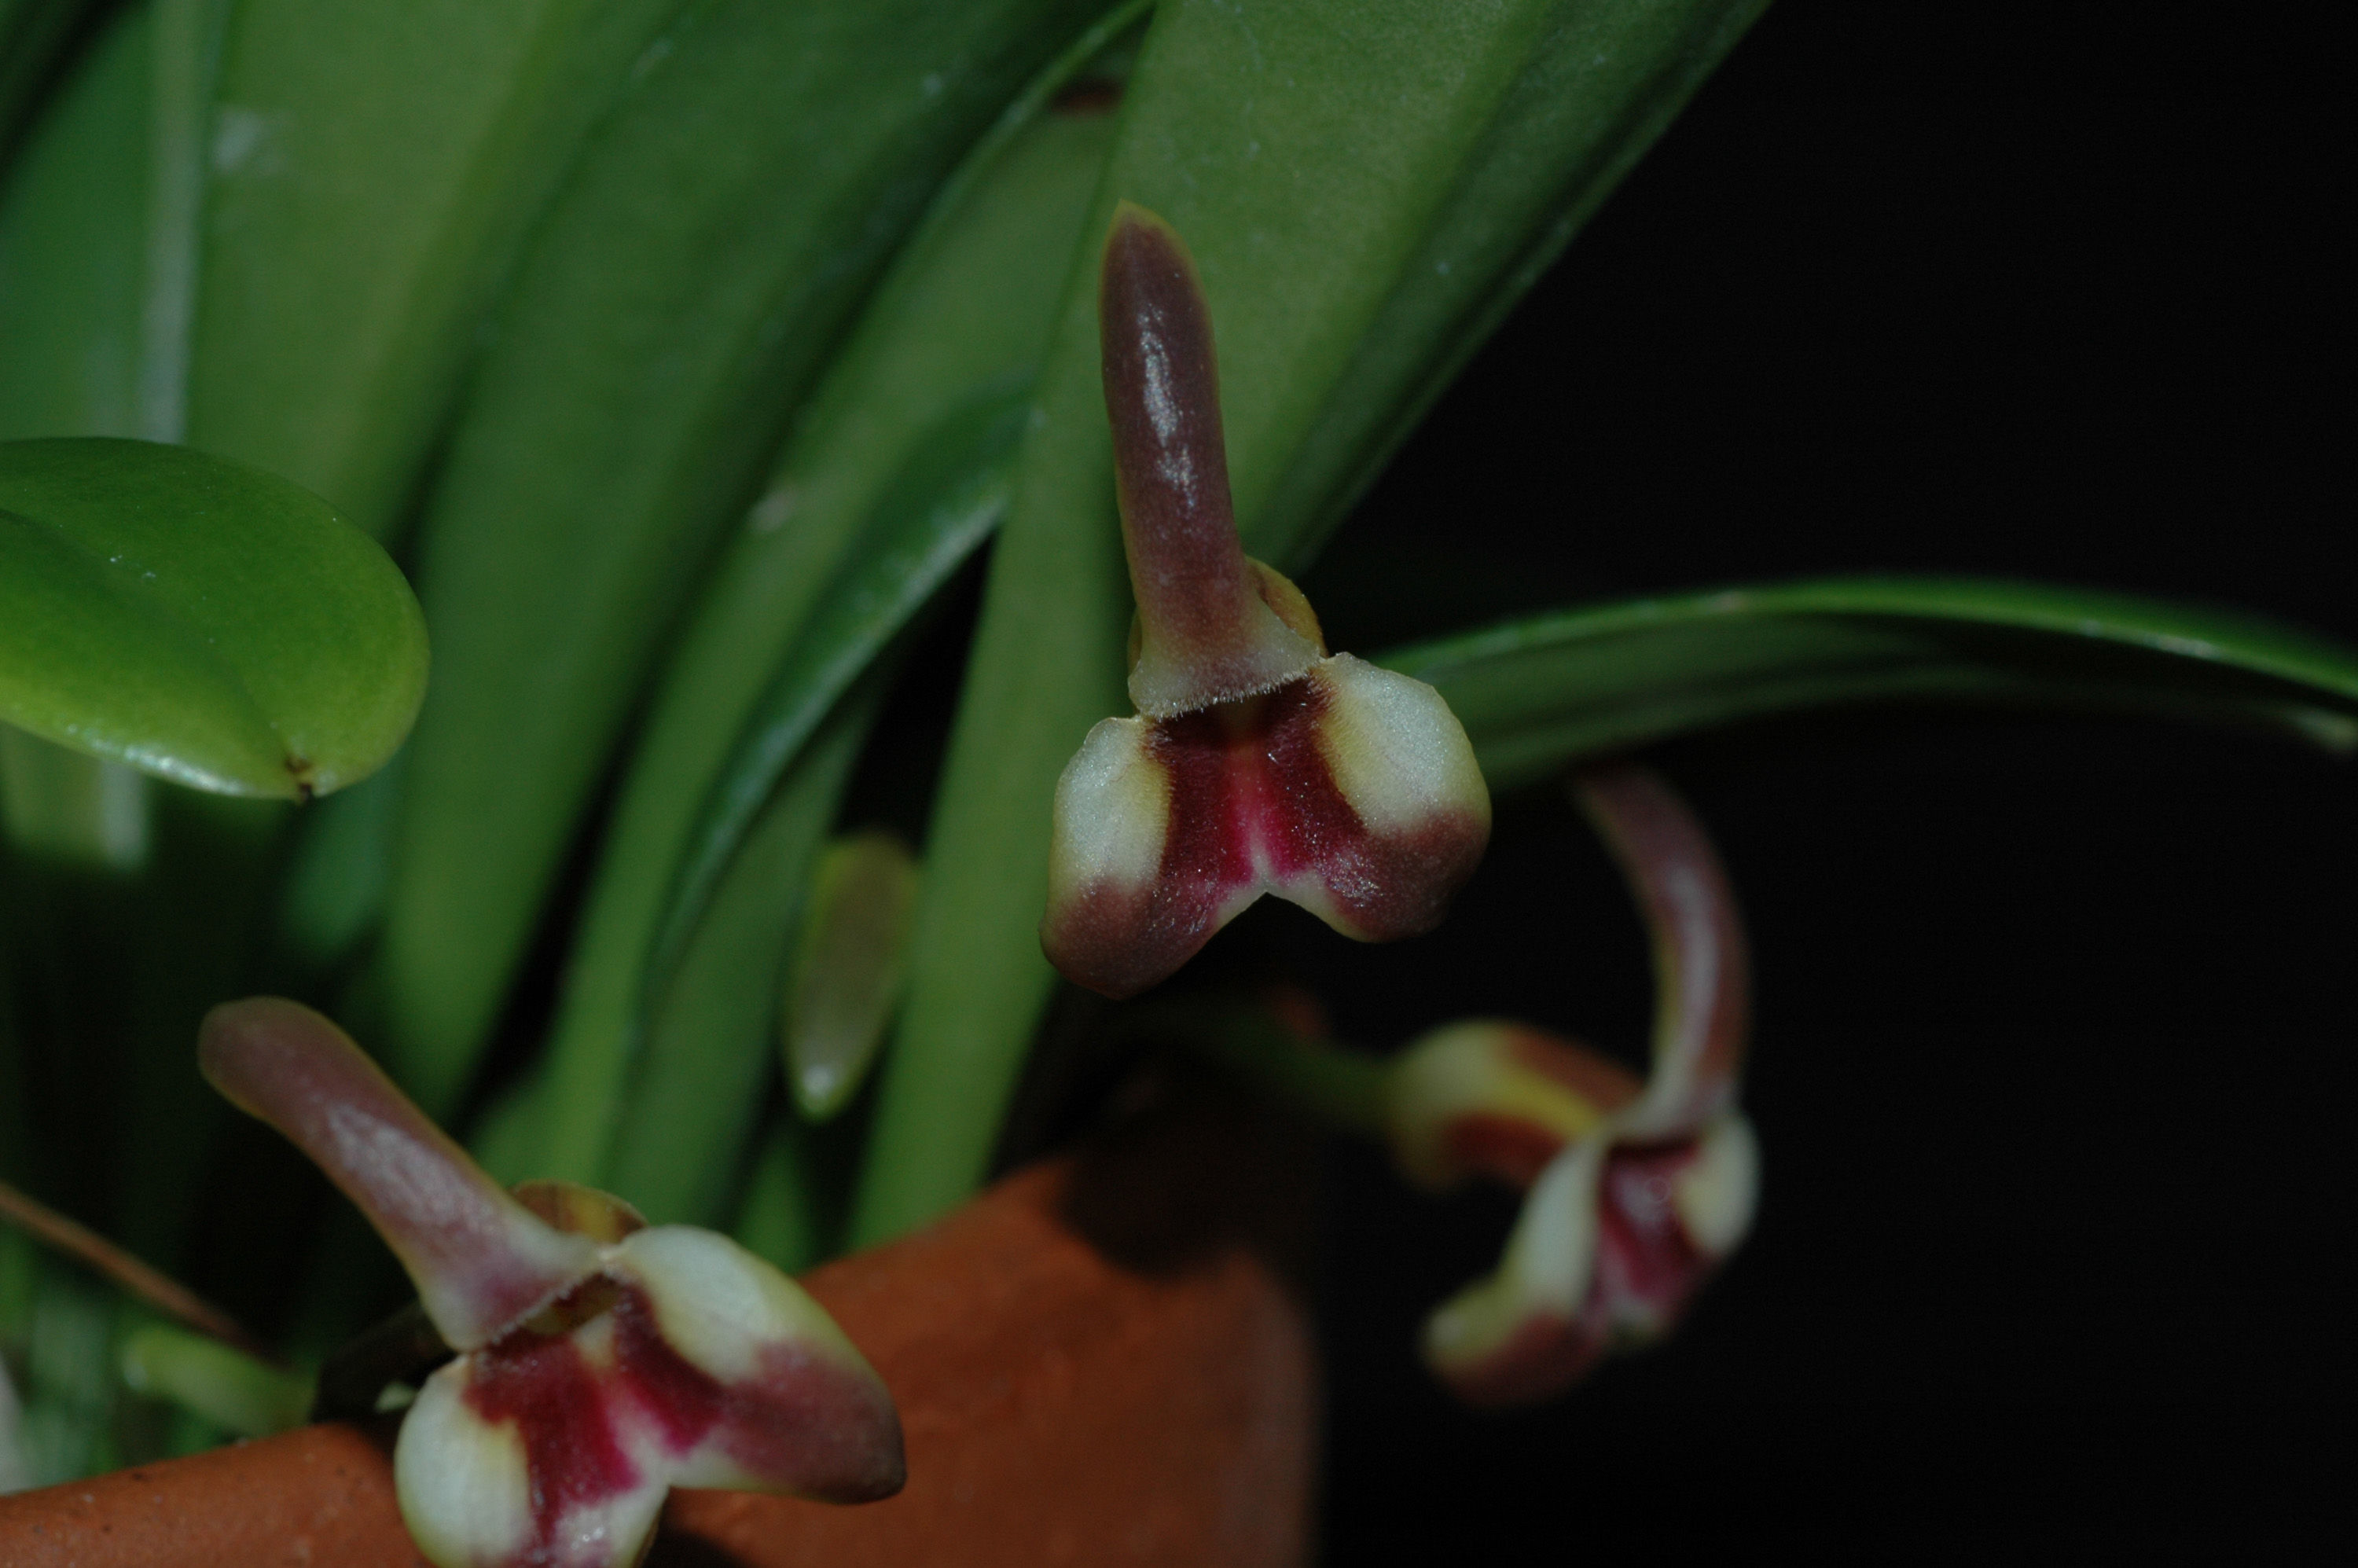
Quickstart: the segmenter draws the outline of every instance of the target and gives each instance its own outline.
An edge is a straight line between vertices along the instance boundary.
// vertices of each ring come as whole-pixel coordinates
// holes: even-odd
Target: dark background
[[[1719,834],[1755,934],[1758,1022],[1747,1099],[1764,1141],[1765,1203],[1756,1233],[1668,1346],[1617,1364],[1558,1404],[1507,1417],[1460,1412],[1425,1380],[1412,1352],[1422,1313],[1495,1259],[1514,1206],[1495,1193],[1436,1200],[1407,1193],[1371,1152],[1336,1152],[1319,1258],[1329,1432],[1323,1525],[1328,1560],[1563,1561],[1600,1546],[1892,1535],[1997,1542],[2076,1537],[2219,1543],[2352,1533],[2353,1130],[2358,772],[2288,742],[2147,722],[1928,711],[1767,722],[1654,753]],[[1773,8],[1474,364],[1350,523],[1350,548],[1303,579],[1338,647],[1375,649],[1496,611],[1825,570],[1952,570],[2038,578],[2246,605],[2357,642],[2347,363],[2350,48],[2339,6],[1788,4]],[[1387,1046],[1453,1016],[1514,1013],[1626,1049],[1643,1041],[1650,989],[1639,932],[1602,856],[1557,797],[1504,800],[1496,844],[1451,925],[1407,948],[1355,949],[1283,908],[1248,917],[1312,968],[1345,1036]]]

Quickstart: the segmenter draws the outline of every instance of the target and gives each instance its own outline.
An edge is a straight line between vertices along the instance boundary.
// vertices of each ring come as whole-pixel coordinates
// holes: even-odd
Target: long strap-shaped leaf
[[[109,21],[62,82],[9,170],[0,212],[0,438],[74,436],[140,437],[139,397],[148,248],[153,13],[136,5]]]
[[[763,460],[860,298],[963,152],[1093,8],[1076,0],[995,0],[957,6],[878,0],[714,0],[699,9],[592,143],[537,232],[473,389],[421,540],[420,581],[437,645],[437,681],[404,775],[400,860],[380,955],[386,1043],[422,1104],[446,1107],[466,1076],[591,785],[723,528],[752,495]]]
[[[1927,697],[2162,712],[2288,730],[2340,752],[2358,747],[2358,651],[2255,617],[2090,590],[1985,579],[1855,577],[1732,589],[1565,611],[1397,650],[1381,661],[1439,687],[1464,720],[1493,785],[1511,788],[1580,758],[1775,712],[1839,704]]]
[[[389,537],[448,406],[492,288],[591,123],[605,111],[684,0],[243,0],[225,43],[192,385],[190,439],[273,470],[321,492],[376,537]]]
[[[876,713],[883,682],[873,677],[843,702],[800,755],[717,886],[646,1022],[647,1047],[607,1168],[606,1178],[654,1222],[718,1223],[741,1171],[773,1071],[775,1000],[818,851],[834,819],[851,768]]]
[[[1110,135],[1107,117],[1046,110],[1055,90],[1126,20],[1120,13],[1092,29],[1028,92],[949,186],[884,283],[802,417],[773,479],[698,599],[633,756],[589,898],[546,1064],[552,1141],[537,1167],[599,1180],[621,1101],[641,1067],[645,1014],[773,788],[851,684],[997,522],[1004,510],[1006,454],[1022,433],[1030,382],[1044,351],[1059,280],[1038,258],[1064,254],[1074,242]],[[634,1148],[654,1136],[633,1119],[628,1137]]]
[[[1333,390],[1247,524],[1255,551],[1274,561],[1304,562],[1463,365],[1682,109],[1705,77],[1766,8],[1767,0],[1736,0],[1728,4],[1675,6],[1588,4],[1559,6],[1532,55],[1502,99],[1422,239],[1333,380]]]
[[[1624,168],[1758,8],[1757,4],[1520,0],[1476,6],[1349,0],[1279,5],[1243,0],[1180,0],[1159,10],[1131,86],[1098,215],[1124,198],[1157,210],[1187,239],[1212,303],[1232,483],[1249,548],[1288,560],[1401,427],[1398,410],[1414,404]],[[879,1240],[942,1212],[978,1182],[1051,976],[1033,935],[1045,893],[1049,803],[1057,773],[1094,720],[1123,710],[1121,647],[1129,617],[1098,367],[1094,265],[1076,266],[992,576],[928,848],[910,1001],[884,1082],[854,1240]],[[1492,235],[1457,197],[1473,182],[1501,227]],[[1444,262],[1453,280],[1433,293],[1412,276]],[[1574,113],[1545,111],[1548,94],[1570,95]]]
[[[21,119],[29,104],[35,101],[46,74],[86,5],[86,0],[0,0],[0,158],[11,149]]]

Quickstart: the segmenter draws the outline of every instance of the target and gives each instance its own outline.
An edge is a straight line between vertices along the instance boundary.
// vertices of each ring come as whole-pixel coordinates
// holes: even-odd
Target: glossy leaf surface
[[[427,661],[422,620],[404,579],[384,553],[310,493],[264,472],[182,449],[98,438],[13,443],[0,449],[0,718],[39,735],[193,786],[229,794],[302,797],[329,792],[373,773],[403,740],[422,696]]]
[[[2235,613],[2058,587],[1978,579],[1855,577],[1744,588],[1567,611],[1387,653],[1381,662],[1437,686],[1464,719],[1487,773],[1499,788],[1531,781],[1573,760],[1772,713],[1846,703],[1938,699],[2157,712],[2288,730],[2339,752],[2358,746],[2358,653],[2297,629]]]

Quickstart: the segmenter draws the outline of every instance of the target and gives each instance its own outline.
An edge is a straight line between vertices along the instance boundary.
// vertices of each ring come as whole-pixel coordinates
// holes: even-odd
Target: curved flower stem
[[[1387,1135],[1388,1064],[1365,1052],[1301,1033],[1269,1008],[1243,1001],[1165,1002],[1137,1008],[1122,1022],[1126,1032],[1179,1040],[1220,1062],[1275,1097],[1323,1122],[1381,1139]]]
[[[0,1219],[14,1225],[47,1245],[91,1268],[130,1295],[190,1328],[276,1368],[284,1364],[227,1314],[110,1240],[5,1183],[0,1183]]]

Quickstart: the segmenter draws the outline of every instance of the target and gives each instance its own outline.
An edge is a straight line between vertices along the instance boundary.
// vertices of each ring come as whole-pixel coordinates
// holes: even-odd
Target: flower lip
[[[1266,695],[1163,720],[1109,719],[1098,724],[1059,783],[1044,949],[1066,977],[1112,997],[1131,996],[1174,973],[1229,920],[1266,892],[1298,903],[1354,939],[1387,942],[1431,929],[1479,860],[1489,828],[1488,796],[1455,719],[1429,687],[1343,654],[1331,657]]]

